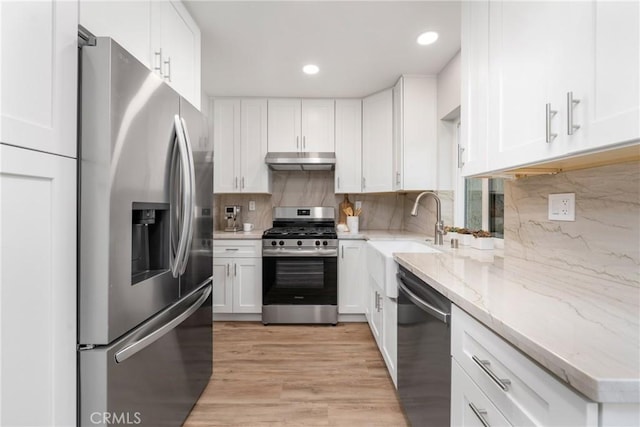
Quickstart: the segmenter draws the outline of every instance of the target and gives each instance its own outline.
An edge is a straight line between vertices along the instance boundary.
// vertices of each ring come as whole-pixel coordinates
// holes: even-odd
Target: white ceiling
[[[352,97],[361,97],[391,86],[401,74],[437,74],[460,48],[460,4],[456,1],[437,2],[429,1],[201,1],[184,1],[187,8],[200,27],[202,35],[202,88],[208,95],[219,96]],[[417,36],[427,30],[437,31],[441,36],[435,44],[422,47],[416,43]],[[300,68],[309,62],[320,66],[320,73],[314,76],[303,75]]]

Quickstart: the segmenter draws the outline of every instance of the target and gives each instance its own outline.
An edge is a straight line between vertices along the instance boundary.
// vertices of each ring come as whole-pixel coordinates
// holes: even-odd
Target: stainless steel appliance
[[[398,360],[397,375],[398,392],[404,411],[413,426],[450,426],[451,361],[450,350],[450,334],[451,302],[411,272],[401,266],[397,275],[399,288],[398,307],[397,356]]]
[[[263,233],[263,299],[262,320],[265,325],[271,323],[327,323],[335,325],[337,321],[337,258],[338,252],[337,235],[335,229],[335,209],[331,207],[275,207],[273,213],[273,227]]]
[[[79,426],[89,426],[132,423],[147,426],[180,426],[210,378],[212,365],[211,302],[212,282],[212,150],[203,116],[154,74],[110,38],[98,38],[95,46],[84,46],[81,51],[80,120],[79,292],[78,323]]]
[[[272,170],[281,171],[305,171],[334,170],[336,161],[335,153],[331,152],[268,152],[265,158],[265,162]]]
[[[225,231],[231,231],[235,232],[240,230],[242,226],[242,221],[240,217],[241,210],[241,206],[225,206],[225,219],[226,223],[225,227]]]

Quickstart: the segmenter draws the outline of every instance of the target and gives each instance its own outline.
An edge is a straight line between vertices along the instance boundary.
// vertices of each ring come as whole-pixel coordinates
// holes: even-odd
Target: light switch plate
[[[249,201],[249,211],[255,211],[256,207],[255,206],[255,201]]]
[[[548,205],[548,219],[555,221],[575,221],[575,193],[562,193],[560,194],[549,194]]]
[[[362,203],[362,201],[355,201],[355,209],[361,209]]]

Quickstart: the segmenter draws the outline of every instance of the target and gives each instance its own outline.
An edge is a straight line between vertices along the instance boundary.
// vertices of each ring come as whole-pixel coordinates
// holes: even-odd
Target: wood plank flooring
[[[214,326],[214,362],[212,379],[184,425],[186,427],[223,426],[407,426],[396,392],[374,340],[366,323],[344,323],[337,326],[277,325],[264,326],[260,323],[248,322],[225,322],[215,321]]]

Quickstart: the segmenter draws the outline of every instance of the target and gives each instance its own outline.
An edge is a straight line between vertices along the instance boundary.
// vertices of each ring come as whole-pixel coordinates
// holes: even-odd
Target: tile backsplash
[[[640,163],[632,162],[545,176],[540,176],[505,182],[505,253],[514,256],[635,286],[639,287],[640,263]],[[555,193],[575,193],[576,222],[548,221],[548,195]]]
[[[271,228],[272,218],[272,208],[276,206],[332,206],[337,208],[344,198],[344,194],[334,194],[334,173],[329,171],[289,172],[272,172],[272,195],[256,194],[222,194],[214,196],[214,219],[217,229],[224,229],[223,209],[225,205],[241,205],[243,222],[251,222],[259,229]],[[420,203],[421,208],[417,217],[410,217],[409,212],[418,193],[386,193],[382,194],[349,194],[352,204],[357,200],[362,202],[362,214],[360,220],[360,229],[395,230],[405,230],[433,234],[433,225],[435,221],[435,205],[431,199],[423,198]],[[444,223],[451,223],[453,216],[453,192],[441,192]],[[248,211],[249,201],[256,201],[256,210],[252,212]]]

